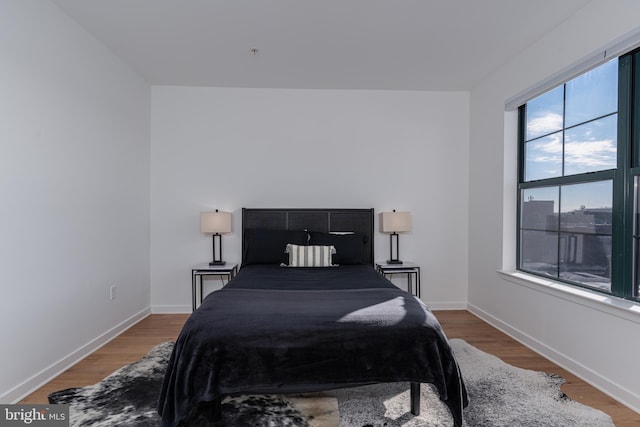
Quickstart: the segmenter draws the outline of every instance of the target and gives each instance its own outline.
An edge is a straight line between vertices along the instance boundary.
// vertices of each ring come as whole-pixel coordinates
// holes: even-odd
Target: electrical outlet
[[[116,298],[116,291],[117,287],[114,285],[113,284],[110,288],[110,292],[109,296],[110,300],[115,300]]]

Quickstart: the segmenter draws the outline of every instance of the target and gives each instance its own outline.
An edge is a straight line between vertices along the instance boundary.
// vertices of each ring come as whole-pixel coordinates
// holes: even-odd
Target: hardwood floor
[[[486,352],[496,355],[506,362],[523,368],[560,374],[566,381],[562,389],[571,399],[599,409],[611,415],[617,427],[628,427],[640,425],[640,415],[614,400],[583,381],[515,341],[467,311],[434,311],[449,338],[460,338]],[[149,316],[71,368],[24,399],[19,403],[47,403],[48,394],[57,390],[94,384],[115,370],[144,356],[155,345],[166,340],[175,340],[188,315],[178,315],[168,314]]]
[[[188,315],[184,314],[156,314],[147,317],[48,383],[18,403],[43,404],[48,403],[47,396],[52,392],[67,388],[84,386],[94,384],[122,366],[134,362],[142,357],[155,345],[162,342],[176,339]]]

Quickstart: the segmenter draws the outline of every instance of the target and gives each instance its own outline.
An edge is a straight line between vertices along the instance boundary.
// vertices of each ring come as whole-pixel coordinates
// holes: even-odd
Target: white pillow
[[[292,244],[287,244],[285,252],[289,254],[289,267],[330,267],[335,265],[332,262],[332,255],[336,253],[335,246],[323,246],[313,245],[307,246]]]

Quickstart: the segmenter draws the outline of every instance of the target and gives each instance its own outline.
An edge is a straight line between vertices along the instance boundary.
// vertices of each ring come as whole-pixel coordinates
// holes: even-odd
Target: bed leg
[[[411,413],[416,416],[420,415],[420,382],[411,382],[410,387],[410,391]]]
[[[222,397],[218,396],[212,403],[212,417],[213,421],[219,421],[221,418],[222,412],[221,405],[222,401]]]

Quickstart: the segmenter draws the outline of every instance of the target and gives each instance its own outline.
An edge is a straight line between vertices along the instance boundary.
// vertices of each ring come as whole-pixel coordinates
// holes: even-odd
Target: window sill
[[[498,270],[498,273],[507,281],[578,304],[640,324],[640,303],[591,291],[559,282],[518,271],[510,271]]]

